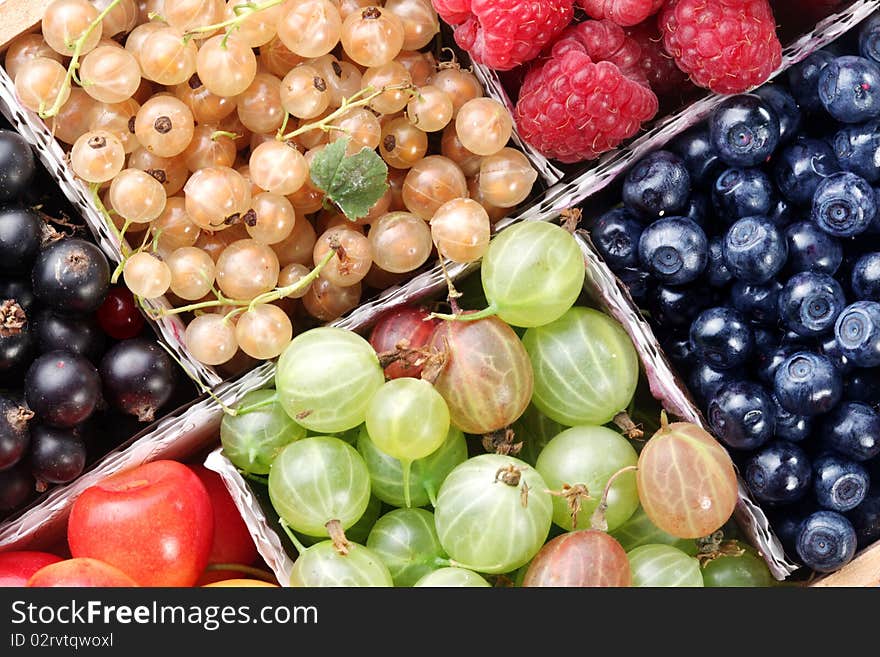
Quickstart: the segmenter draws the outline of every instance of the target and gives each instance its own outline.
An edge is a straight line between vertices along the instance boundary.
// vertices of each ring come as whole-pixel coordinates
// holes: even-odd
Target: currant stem
[[[344,99],[341,106],[325,117],[311,123],[307,123],[284,135],[283,130],[286,125],[287,117],[276,135],[276,139],[280,141],[287,141],[312,130],[320,129],[326,132],[335,128],[328,125],[345,114],[352,109],[368,105],[374,99],[383,93],[393,90],[413,90],[412,84],[384,86],[378,90],[371,86],[365,87],[348,98]]]
[[[87,27],[73,43],[73,50],[70,63],[69,63],[65,77],[53,104],[48,110],[41,109],[38,113],[40,117],[44,119],[56,116],[64,104],[66,99],[64,99],[65,92],[71,88],[71,82],[75,77],[75,72],[79,65],[79,59],[82,53],[83,48],[90,35],[98,25],[100,25],[105,17],[122,1],[120,0],[112,0],[97,16],[95,20]]]
[[[225,43],[232,31],[238,28],[245,19],[253,14],[273,7],[281,4],[286,0],[268,0],[262,3],[246,2],[233,6],[234,16],[221,22],[215,24],[193,28],[184,33],[184,39],[190,39],[195,35],[200,33],[211,32],[222,29],[226,29],[223,45],[225,48]]]
[[[221,137],[227,137],[234,140],[242,136],[237,133],[229,131],[217,130],[212,133],[211,138],[212,141],[217,141]]]

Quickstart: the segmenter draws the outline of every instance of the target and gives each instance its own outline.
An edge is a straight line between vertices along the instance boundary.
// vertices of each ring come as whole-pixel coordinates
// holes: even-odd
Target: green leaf
[[[365,147],[354,155],[346,155],[346,149],[350,139],[346,137],[331,143],[316,155],[311,164],[311,178],[314,184],[325,193],[328,198],[336,204],[348,219],[353,220],[366,216],[371,208],[383,195],[387,188],[387,166],[376,152]]]

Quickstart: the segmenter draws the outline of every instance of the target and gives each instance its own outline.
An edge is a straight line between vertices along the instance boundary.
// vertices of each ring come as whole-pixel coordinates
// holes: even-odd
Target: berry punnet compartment
[[[575,238],[586,265],[586,276],[579,305],[595,308],[622,325],[625,332],[624,339],[632,342],[639,365],[639,381],[635,399],[633,421],[645,421],[645,437],[651,434],[661,407],[670,415],[670,421],[679,420],[702,426],[702,418],[671,369],[649,326],[632,304],[625,289],[596,253],[585,231],[577,230]],[[204,464],[222,477],[252,534],[261,556],[284,586],[289,582],[296,555],[295,548],[278,523],[278,512],[272,507],[265,485],[252,485],[226,456],[222,447],[210,453]],[[770,572],[778,579],[783,579],[796,568],[785,556],[763,513],[739,481],[737,488],[733,518],[742,535],[765,559]],[[401,287],[382,303],[362,309],[337,325],[347,324],[349,328],[362,332],[372,326],[380,315],[399,306],[434,302],[448,291],[448,282],[443,276],[430,280],[415,280]],[[461,289],[472,293],[479,281],[475,265],[450,271],[450,276]],[[478,441],[470,438],[468,454],[479,453]],[[534,459],[541,447],[536,445],[529,449],[535,450],[525,459]],[[265,365],[266,379],[272,374],[271,365]],[[553,435],[560,429],[548,429]],[[542,440],[536,432],[533,440]]]
[[[224,408],[237,404],[248,391],[265,385],[272,379],[265,367],[253,371],[235,380],[225,382],[216,387],[212,395],[204,395],[166,415],[108,453],[77,479],[69,484],[56,486],[34,504],[0,523],[0,552],[15,550],[47,548],[63,541],[67,518],[74,502],[81,493],[110,475],[130,469],[142,464],[162,459],[187,460],[210,448],[216,443],[219,424],[224,414]]]
[[[704,119],[727,96],[709,93],[683,105],[680,109],[648,123],[637,137],[631,138],[615,149],[605,153],[597,160],[581,165],[561,165],[543,156],[521,139],[514,123],[515,139],[549,187],[543,197],[543,211],[549,218],[569,207],[576,205],[609,185],[645,154],[663,145],[673,137]],[[768,82],[808,55],[840,37],[880,7],[878,0],[856,0],[818,22],[814,28],[790,42],[782,51],[782,63],[771,75]],[[473,64],[473,70],[490,95],[506,105],[512,113],[514,106],[509,85],[499,72],[481,64]]]
[[[84,88],[75,74],[63,113],[52,116],[63,93],[46,102],[47,89],[19,80],[18,94],[11,78],[0,70],[0,107],[37,149],[66,194],[82,212],[102,248],[114,262],[126,264],[119,278],[134,290],[171,349],[204,390],[276,356],[294,333],[334,319],[368,299],[436,265],[436,250],[457,242],[456,230],[473,227],[477,245],[457,246],[458,259],[486,247],[492,224],[543,193],[544,186],[528,157],[509,143],[511,121],[500,104],[483,91],[476,76],[450,63],[438,20],[429,1],[390,1],[370,10],[357,2],[340,7],[318,0],[308,6],[269,0],[258,3],[227,3],[221,32],[204,40],[199,37],[217,31],[189,16],[195,9],[168,5],[168,25],[152,5],[137,10],[133,0],[101,4],[118,33],[89,50],[94,33],[82,34],[75,48],[56,38],[51,52],[37,34],[11,46],[20,79],[30,48],[49,69],[65,68],[60,52],[83,50],[78,72],[86,77]],[[386,24],[393,38],[378,51],[406,47],[385,64],[370,60],[377,53],[346,54],[365,39],[329,20],[338,8],[345,17]],[[321,54],[295,55],[283,45],[296,38],[303,47],[320,48],[305,37],[321,31],[296,28],[324,18],[340,38]],[[26,0],[8,0],[22,33],[33,28],[64,29],[44,18],[47,1],[25,11]],[[140,72],[138,91],[120,103],[102,99],[92,91],[127,81]],[[154,37],[166,47],[147,60],[137,45]],[[255,15],[261,34],[276,31],[260,44],[242,21]],[[444,202],[459,201],[431,229],[427,221]],[[234,51],[248,61],[240,66],[210,66]],[[196,124],[188,147],[172,156],[163,149],[182,146],[192,117]],[[80,31],[92,9],[72,0]],[[465,149],[456,124],[464,114],[472,150]],[[150,221],[143,221],[161,198],[166,210]],[[247,76],[254,80],[243,91],[226,86]],[[169,79],[170,71],[191,65],[188,77]],[[195,229],[195,244],[183,240],[182,224]],[[340,155],[338,151],[360,144],[370,148]],[[389,186],[378,190],[377,165]],[[199,8],[202,19],[217,3],[206,3]],[[123,215],[128,227],[126,241],[119,238]],[[343,131],[352,136],[351,145],[335,138]],[[97,166],[113,164],[114,178]],[[117,51],[122,35],[133,42]],[[121,163],[116,154],[133,149]],[[102,111],[90,119],[93,103]],[[38,69],[32,78],[46,81]],[[253,62],[258,47],[260,68]]]

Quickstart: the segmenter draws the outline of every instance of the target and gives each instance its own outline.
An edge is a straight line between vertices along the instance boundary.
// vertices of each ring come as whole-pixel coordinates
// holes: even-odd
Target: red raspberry
[[[718,93],[740,93],[763,83],[781,63],[781,45],[776,35],[776,25],[772,10],[767,0],[670,0],[659,17],[659,25],[663,34],[666,51],[673,56],[680,69],[689,74],[694,83]]]
[[[680,70],[671,56],[664,50],[662,37],[654,20],[648,20],[638,25],[625,29],[626,34],[637,42],[641,49],[640,65],[652,90],[660,96],[664,96],[687,90],[695,89],[688,79],[687,75]]]
[[[586,21],[566,30],[554,45],[547,60],[533,65],[525,77],[514,114],[521,136],[545,156],[567,163],[593,159],[635,134],[643,121],[653,118],[658,109],[657,97],[648,87],[639,64],[640,49],[637,43],[626,36],[621,28],[608,21]]]
[[[639,23],[658,12],[663,5],[664,0],[577,0],[578,3],[591,18],[610,20],[620,26],[631,26]]]
[[[448,23],[455,26],[454,35],[457,44],[469,53],[474,61],[498,70],[509,70],[536,57],[545,46],[571,22],[573,15],[573,0],[433,0],[433,5],[440,16]]]

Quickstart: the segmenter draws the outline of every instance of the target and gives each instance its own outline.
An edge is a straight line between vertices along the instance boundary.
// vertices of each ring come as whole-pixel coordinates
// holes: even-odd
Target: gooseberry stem
[[[295,535],[291,529],[283,519],[279,517],[279,524],[282,528],[290,540],[293,544],[299,555],[302,555],[306,550],[306,548]]]
[[[431,313],[430,317],[448,321],[474,321],[497,315],[498,309],[494,303],[492,303],[484,309],[480,311],[469,313]]]
[[[286,134],[283,131],[287,123],[287,112],[283,123],[276,135],[276,139],[280,141],[287,141],[312,130],[320,129],[326,132],[336,127],[328,125],[352,109],[368,105],[374,99],[383,93],[392,90],[413,90],[412,84],[402,84],[389,86],[378,89],[368,86],[360,90],[348,98],[343,99],[342,104],[335,110],[326,116],[314,122],[305,124]]]
[[[234,16],[221,22],[210,25],[197,27],[186,31],[183,36],[187,40],[200,33],[211,32],[225,28],[225,35],[223,39],[222,46],[225,50],[227,40],[232,32],[237,29],[246,18],[256,13],[282,4],[285,0],[267,0],[261,3],[247,2],[241,3],[233,6]]]
[[[120,0],[112,0],[97,16],[73,43],[73,50],[66,74],[58,93],[51,107],[45,111],[42,107],[38,113],[40,117],[44,119],[56,116],[63,106],[66,99],[64,99],[65,92],[71,88],[71,82],[74,78],[76,69],[79,67],[79,60],[83,49],[90,35],[98,25],[100,25],[105,17],[122,1]]]
[[[241,416],[253,412],[262,408],[276,404],[278,400],[277,390],[274,394],[263,400],[238,409],[236,415]]]
[[[412,461],[408,460],[400,460],[402,468],[404,495],[405,504],[406,508],[411,508],[410,479]]]

